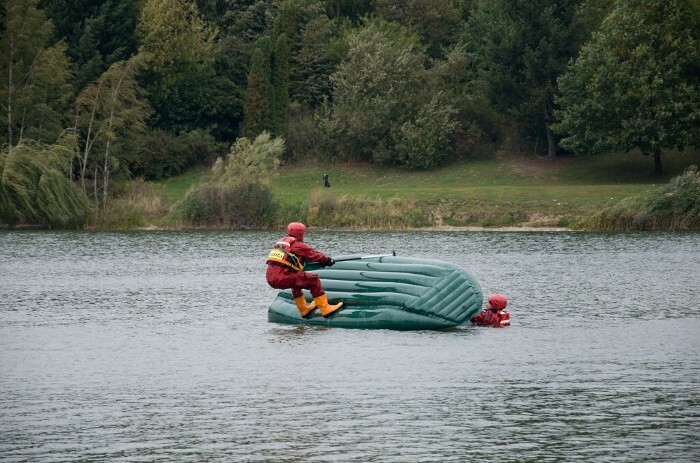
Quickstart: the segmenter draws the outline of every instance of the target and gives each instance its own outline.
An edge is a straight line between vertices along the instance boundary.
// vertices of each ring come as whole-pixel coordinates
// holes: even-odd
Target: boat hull
[[[331,303],[343,301],[344,305],[339,311],[325,319],[317,309],[305,318],[301,317],[289,290],[281,291],[268,310],[268,322],[365,329],[428,330],[451,328],[468,322],[470,318],[481,311],[483,300],[482,291],[477,281],[464,269],[454,264],[442,261],[390,256],[340,261],[333,266],[325,269],[307,265],[307,270],[318,274]],[[307,300],[311,300],[310,294],[305,293]],[[353,256],[341,256],[347,260]]]

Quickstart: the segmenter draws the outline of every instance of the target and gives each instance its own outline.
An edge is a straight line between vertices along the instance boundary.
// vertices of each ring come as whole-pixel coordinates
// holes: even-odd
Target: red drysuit
[[[291,288],[293,298],[303,296],[302,288],[310,290],[312,297],[316,298],[324,294],[320,279],[316,274],[308,273],[303,271],[303,260],[319,262],[323,265],[328,265],[331,259],[327,256],[292,236],[287,236],[276,243],[274,250],[279,249],[285,256],[278,259],[271,259],[273,252],[267,260],[268,267],[266,274],[267,281],[270,286],[277,289],[286,289]]]
[[[486,309],[481,312],[478,316],[472,317],[471,322],[478,325],[498,327],[510,325],[510,316],[509,312],[498,309]]]

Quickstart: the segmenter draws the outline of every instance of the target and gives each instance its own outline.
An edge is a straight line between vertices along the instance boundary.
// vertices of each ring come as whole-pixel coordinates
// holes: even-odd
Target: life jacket
[[[289,236],[278,241],[273,247],[268,256],[266,263],[269,264],[276,264],[285,266],[297,271],[303,271],[304,267],[303,259],[291,252],[291,246],[297,239],[293,237]]]
[[[500,309],[496,311],[487,309],[483,311],[477,316],[472,318],[471,321],[479,325],[486,326],[500,327],[505,326],[510,326],[510,316],[509,312],[501,310]]]
[[[505,311],[500,311],[496,314],[499,316],[499,326],[510,326],[510,316],[509,312]]]

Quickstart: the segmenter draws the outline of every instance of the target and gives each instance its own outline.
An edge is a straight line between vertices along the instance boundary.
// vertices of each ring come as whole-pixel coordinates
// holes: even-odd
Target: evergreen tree
[[[220,96],[226,98],[226,104],[221,107],[221,117],[214,123],[220,128],[224,123],[228,124],[226,142],[238,136],[245,126],[245,96],[253,51],[261,37],[268,35],[272,29],[276,11],[280,8],[280,0],[221,0],[217,1],[197,0],[202,15],[211,25],[215,25],[219,31],[214,64],[214,69],[219,83],[225,82],[226,92]]]
[[[407,0],[403,2],[397,2],[393,0],[376,0],[376,6],[377,14],[384,19],[397,22],[410,28],[419,35],[426,46],[429,56],[435,58],[444,56],[444,51],[459,39],[457,35],[460,29],[460,13],[454,0]]]
[[[327,10],[329,15],[333,18],[347,18],[354,22],[358,22],[363,17],[372,14],[375,9],[375,0],[325,0]]]
[[[491,101],[498,110],[513,117],[523,135],[533,139],[546,138],[549,157],[555,156],[557,148],[557,140],[551,130],[553,119],[554,99],[557,92],[557,78],[564,70],[569,60],[575,56],[579,48],[590,32],[584,19],[590,17],[587,0],[568,0],[557,2],[546,0],[476,0],[468,20],[465,40],[470,48],[479,58],[478,64]]]
[[[271,69],[271,59],[270,54],[269,37],[265,37],[260,39],[253,53],[248,80],[244,106],[245,124],[243,134],[248,138],[254,139],[258,135],[264,131],[270,130],[271,124],[271,111],[274,106],[273,91],[270,81]]]
[[[289,104],[289,74],[290,48],[288,39],[286,34],[280,34],[276,41],[275,52],[273,56],[273,62],[271,78],[271,83],[274,93],[274,97],[273,107],[271,113],[271,126],[273,135],[282,135],[284,132],[288,106]]]
[[[321,0],[311,0],[303,2],[287,0],[281,6],[273,24],[271,39],[276,46],[279,34],[286,34],[289,48],[289,85],[288,90],[291,99],[307,107],[316,106],[323,101],[324,97],[330,98],[332,91],[332,86],[330,82],[330,75],[334,70],[340,60],[331,56],[331,42],[336,39],[336,22],[329,19],[325,11],[325,6]]]

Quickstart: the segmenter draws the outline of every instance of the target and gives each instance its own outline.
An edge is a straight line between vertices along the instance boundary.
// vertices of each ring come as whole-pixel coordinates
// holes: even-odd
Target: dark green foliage
[[[141,42],[140,53],[146,57],[147,66],[139,81],[148,90],[150,102],[156,113],[155,125],[176,135],[198,129],[206,131],[222,140],[228,140],[237,135],[242,115],[242,90],[223,67],[226,61],[218,30],[204,19],[193,2],[183,0],[149,0],[144,3],[137,33]]]
[[[243,133],[246,137],[253,138],[263,131],[270,129],[271,123],[271,109],[273,102],[271,98],[272,92],[270,81],[270,61],[269,38],[260,41],[259,46],[254,50],[248,79],[248,85],[246,93],[244,106],[245,124]]]
[[[316,107],[325,98],[331,98],[332,90],[329,77],[339,61],[332,56],[331,46],[337,35],[337,22],[328,18],[325,11],[325,6],[321,0],[310,0],[303,2],[288,0],[281,5],[273,26],[271,38],[275,45],[281,33],[287,36],[289,51],[289,91],[291,95],[291,99],[307,107]]]
[[[155,130],[142,137],[138,152],[134,157],[128,160],[129,167],[133,176],[151,180],[166,178],[181,173],[186,166],[194,165],[193,154],[182,140],[162,130]]]
[[[588,153],[625,152],[638,149],[644,154],[655,156],[655,174],[662,174],[661,155],[663,150],[697,146],[700,142],[700,18],[700,6],[692,0],[631,0],[621,3],[605,20],[600,29],[583,49],[571,68],[559,81],[562,94],[558,101],[561,108],[558,115],[560,121],[554,128],[565,137],[561,144],[575,152]]]
[[[417,33],[427,47],[428,55],[435,58],[444,56],[444,51],[456,43],[460,29],[460,13],[454,0],[406,0],[400,3],[393,0],[376,0],[376,8],[378,16],[388,20],[397,22],[409,28]]]
[[[323,120],[323,124],[336,145],[337,151],[345,158],[371,160],[381,164],[406,166],[415,169],[425,169],[440,165],[452,155],[450,140],[457,124],[454,120],[455,110],[450,101],[450,94],[441,87],[435,71],[425,68],[426,57],[416,36],[394,23],[372,20],[348,36],[348,54],[332,78],[335,86],[333,106]]]
[[[55,26],[54,36],[56,40],[65,39],[67,44],[67,53],[74,65],[75,85],[78,91],[108,69],[112,63],[129,59],[137,50],[137,41],[134,33],[139,13],[138,0],[42,0],[38,3]]]
[[[270,32],[274,18],[274,10],[278,1],[262,0],[245,0],[241,1],[223,0],[198,0],[197,3],[203,16],[209,24],[216,26],[219,32],[217,50],[215,57],[214,68],[217,75],[226,78],[231,84],[236,98],[235,107],[229,110],[236,116],[228,120],[229,124],[237,130],[234,134],[218,139],[229,142],[239,135],[244,123],[244,112],[243,107],[253,50],[259,38]]]
[[[54,228],[81,228],[86,220],[89,207],[87,199],[80,189],[67,179],[67,173],[73,153],[72,148],[72,135],[66,133],[54,146],[47,146],[31,143],[21,143],[8,152],[0,154],[0,222],[11,225],[28,224]]]
[[[476,63],[493,105],[501,112],[514,118],[522,135],[531,140],[548,140],[539,146],[548,146],[548,155],[553,156],[556,152],[557,141],[550,129],[553,120],[554,98],[557,93],[557,78],[564,70],[569,60],[575,56],[580,46],[590,32],[584,19],[590,17],[584,0],[570,0],[555,2],[548,0],[483,0],[475,2],[468,21],[465,41],[478,59]]]
[[[700,231],[700,174],[695,166],[691,166],[685,173],[673,179],[665,186],[642,196],[628,198],[598,213],[583,224],[586,228],[601,230],[691,230]]]
[[[202,131],[195,130],[176,137],[164,130],[154,130],[141,138],[132,156],[128,156],[125,160],[132,176],[149,180],[156,180],[170,177],[181,173],[188,167],[195,165],[211,165],[225,150],[225,146],[216,141],[214,137]]]
[[[356,22],[361,18],[374,12],[376,0],[325,0],[328,15],[333,18],[346,18]]]
[[[237,87],[229,80],[213,73],[212,70],[193,63],[182,63],[174,68],[168,77],[147,73],[142,76],[143,83],[150,89],[150,102],[157,111],[158,127],[174,134],[179,134],[199,129],[209,131],[219,139],[226,140],[234,137],[238,132],[238,124],[242,117],[242,98]]]
[[[277,135],[283,134],[285,126],[287,113],[289,102],[289,77],[290,55],[291,51],[287,35],[283,33],[277,38],[274,52],[271,79],[271,84],[274,94],[274,101],[272,102],[271,121],[272,134]]]
[[[263,57],[252,56],[246,96],[244,136],[254,137],[263,130],[267,130],[276,135],[285,134],[286,115],[290,101],[299,103],[306,107],[314,107],[332,95],[332,89],[329,76],[335,65],[328,50],[335,29],[331,21],[326,15],[321,1],[287,0],[281,3],[270,34],[259,39],[254,48],[263,50]],[[267,64],[259,61],[269,54],[270,66],[269,72],[262,68]],[[269,93],[268,102],[264,101],[265,90],[261,87],[269,84]],[[266,103],[269,105],[269,123],[264,112]],[[269,83],[262,80],[262,75],[269,75]]]

